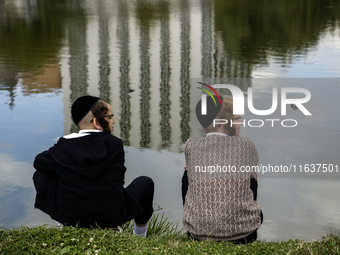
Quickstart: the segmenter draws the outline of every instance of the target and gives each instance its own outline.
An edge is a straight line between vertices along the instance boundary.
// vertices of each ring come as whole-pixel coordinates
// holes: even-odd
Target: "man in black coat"
[[[152,208],[154,189],[153,181],[148,177],[142,176],[135,179],[125,190],[124,184],[125,166],[123,140],[111,135],[115,121],[109,104],[100,98],[91,96],[84,96],[79,98],[73,103],[71,112],[73,120],[80,130],[79,132],[64,136],[52,147],[36,156],[34,163],[35,171],[33,179],[37,193],[35,207],[50,215],[55,220],[65,225],[85,227],[97,226],[102,227],[118,227],[134,218],[135,224],[134,234],[146,237],[147,223],[153,212]]]

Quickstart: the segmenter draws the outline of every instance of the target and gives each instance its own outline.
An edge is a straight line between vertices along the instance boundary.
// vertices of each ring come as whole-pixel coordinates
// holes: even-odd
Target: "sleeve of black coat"
[[[123,186],[125,183],[125,174],[126,170],[125,163],[125,154],[123,141],[119,138],[114,136],[110,136],[110,138],[106,140],[106,146],[108,150],[109,156],[111,155],[115,155],[115,160],[117,163],[117,165],[116,165],[120,171],[120,182]]]
[[[126,170],[125,163],[125,154],[123,142],[121,139],[121,144],[120,144],[121,146],[120,151],[121,149],[120,156],[123,163],[124,167],[121,171],[121,184],[124,185],[125,183],[125,174]]]
[[[34,161],[33,165],[36,170],[40,172],[50,172],[56,169],[57,164],[56,163],[51,156],[48,150],[37,155]]]

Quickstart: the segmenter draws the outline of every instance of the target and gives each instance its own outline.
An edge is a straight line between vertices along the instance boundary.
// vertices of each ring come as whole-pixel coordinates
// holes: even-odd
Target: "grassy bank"
[[[332,235],[325,236],[321,241],[306,242],[302,240],[292,240],[281,242],[269,242],[257,241],[251,244],[245,245],[235,245],[231,243],[223,242],[201,242],[193,241],[184,234],[179,233],[177,226],[169,222],[163,218],[158,218],[151,222],[149,229],[147,238],[143,238],[132,235],[132,225],[126,225],[123,233],[113,230],[91,229],[93,230],[69,227],[59,228],[52,228],[44,227],[28,228],[24,227],[10,230],[4,229],[0,230],[0,254],[246,254],[340,254],[340,236]]]

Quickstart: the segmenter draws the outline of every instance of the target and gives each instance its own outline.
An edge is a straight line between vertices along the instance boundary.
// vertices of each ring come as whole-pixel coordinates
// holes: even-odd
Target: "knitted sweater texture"
[[[254,231],[261,225],[260,208],[257,202],[253,200],[253,194],[250,188],[250,173],[240,172],[241,169],[247,166],[256,166],[258,163],[258,154],[255,146],[250,138],[231,136],[210,135],[204,138],[192,138],[187,141],[185,148],[185,154],[189,186],[185,199],[183,225],[187,231],[199,239],[234,240],[245,237]]]

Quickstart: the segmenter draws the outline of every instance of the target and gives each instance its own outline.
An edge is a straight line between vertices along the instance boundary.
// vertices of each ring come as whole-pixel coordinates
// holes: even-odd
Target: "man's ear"
[[[93,120],[93,124],[96,129],[103,131],[103,130],[97,119],[98,118],[94,118]]]

